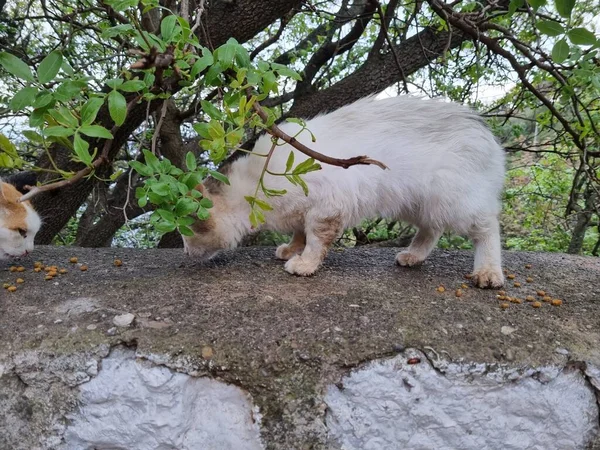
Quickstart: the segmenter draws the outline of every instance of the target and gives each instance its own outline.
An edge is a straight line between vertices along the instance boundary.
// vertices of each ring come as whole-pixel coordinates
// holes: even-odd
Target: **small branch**
[[[346,168],[356,165],[375,165],[384,170],[389,168],[386,165],[379,161],[372,159],[367,156],[358,156],[346,159],[333,158],[320,153],[313,150],[301,143],[281,130],[277,125],[273,124],[269,129],[269,133],[287,143],[306,155],[318,161],[331,165]],[[262,120],[266,123],[269,119],[267,114],[256,100],[253,104],[253,108]],[[245,91],[249,99],[253,96],[249,88]]]

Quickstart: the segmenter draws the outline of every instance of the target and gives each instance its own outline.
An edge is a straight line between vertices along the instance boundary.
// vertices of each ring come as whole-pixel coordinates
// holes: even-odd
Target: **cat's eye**
[[[27,230],[22,228],[18,228],[17,230],[22,237],[25,238],[27,237]]]

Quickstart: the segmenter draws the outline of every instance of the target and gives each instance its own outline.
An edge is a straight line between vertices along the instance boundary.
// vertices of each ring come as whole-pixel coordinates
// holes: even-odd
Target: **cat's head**
[[[0,180],[0,259],[5,259],[13,257],[25,256],[34,249],[34,239],[41,226],[41,221],[38,215],[28,201],[20,203],[17,201],[23,194],[11,183]]]
[[[215,192],[208,189],[203,185],[199,185],[196,189],[202,193],[204,197],[211,199],[215,205],[210,210],[210,217],[205,220],[199,220],[196,218],[194,223],[190,227],[194,233],[193,236],[188,236],[182,235],[185,253],[196,258],[203,260],[209,259],[216,255],[220,250],[235,248],[246,233],[244,231],[241,226],[241,222],[237,217],[236,212],[231,209],[219,191]]]

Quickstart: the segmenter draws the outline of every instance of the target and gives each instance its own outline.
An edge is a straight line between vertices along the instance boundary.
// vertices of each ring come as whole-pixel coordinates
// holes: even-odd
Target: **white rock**
[[[130,313],[125,313],[127,314],[118,315],[113,318],[113,324],[118,327],[127,327],[131,325],[135,318],[135,315]]]
[[[517,329],[509,326],[502,326],[501,328],[501,332],[502,334],[507,336],[512,334]]]

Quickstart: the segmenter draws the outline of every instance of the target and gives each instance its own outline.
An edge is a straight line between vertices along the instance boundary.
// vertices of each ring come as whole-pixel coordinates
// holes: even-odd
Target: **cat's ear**
[[[26,194],[28,191],[24,186],[35,186],[37,182],[37,173],[32,171],[25,172],[20,172],[12,175],[3,180],[5,182],[11,184],[22,194]]]

